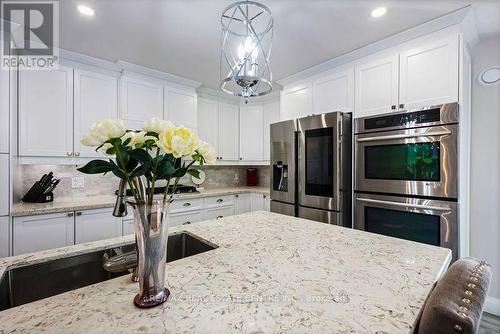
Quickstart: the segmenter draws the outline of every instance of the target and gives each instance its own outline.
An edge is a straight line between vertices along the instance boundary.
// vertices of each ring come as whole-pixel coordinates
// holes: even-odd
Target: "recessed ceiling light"
[[[386,14],[387,10],[387,8],[385,7],[379,7],[372,10],[371,15],[373,18],[377,18],[382,16]]]
[[[94,10],[91,8],[87,6],[83,5],[78,5],[77,9],[78,9],[80,13],[86,16],[94,16],[95,14]]]

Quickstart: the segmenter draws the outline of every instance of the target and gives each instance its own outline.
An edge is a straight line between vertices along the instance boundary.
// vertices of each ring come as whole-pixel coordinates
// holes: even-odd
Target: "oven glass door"
[[[410,143],[370,146],[366,146],[364,151],[365,159],[365,179],[371,179],[400,180],[423,181],[428,181],[439,182],[441,178],[440,171],[441,158],[440,157],[441,144],[438,140],[437,142],[419,143]]]
[[[453,257],[458,256],[458,208],[456,202],[448,201],[433,200],[357,193],[355,197],[355,213],[354,228],[365,231],[422,243],[449,248],[453,251]]]
[[[458,199],[458,127],[456,124],[443,126],[361,134],[356,135],[355,151],[356,167],[355,190],[365,192],[448,198]]]
[[[365,216],[365,231],[374,233],[438,246],[440,245],[440,216],[394,210],[370,207],[365,207],[364,218]]]

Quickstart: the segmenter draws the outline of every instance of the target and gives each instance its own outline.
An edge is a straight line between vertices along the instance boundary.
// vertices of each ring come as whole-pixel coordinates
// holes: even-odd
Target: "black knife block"
[[[51,192],[44,194],[39,182],[38,181],[33,184],[33,185],[23,197],[22,200],[23,202],[42,203],[52,202],[54,198],[53,192]]]

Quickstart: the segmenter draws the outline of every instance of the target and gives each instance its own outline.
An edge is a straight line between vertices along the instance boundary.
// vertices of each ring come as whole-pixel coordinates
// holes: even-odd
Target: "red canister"
[[[257,186],[258,180],[258,170],[255,168],[248,168],[247,171],[247,186]]]

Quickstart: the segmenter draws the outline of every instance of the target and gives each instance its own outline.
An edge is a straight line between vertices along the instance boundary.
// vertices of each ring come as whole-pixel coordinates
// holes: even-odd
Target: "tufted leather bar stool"
[[[472,334],[477,332],[483,310],[491,279],[491,266],[484,261],[482,261],[472,258],[464,258],[453,263],[436,286],[429,297],[424,307],[418,329],[418,334]]]

